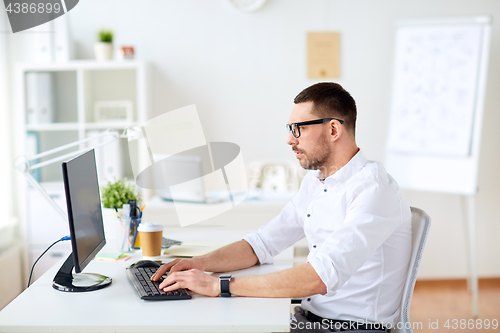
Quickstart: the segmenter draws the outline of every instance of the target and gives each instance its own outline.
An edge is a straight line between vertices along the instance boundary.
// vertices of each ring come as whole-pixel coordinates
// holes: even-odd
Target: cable
[[[71,239],[71,237],[70,236],[67,236],[63,237],[52,244],[42,253],[34,263],[31,269],[27,286],[28,289],[29,287],[32,275],[34,268],[37,263],[46,252],[52,247],[56,244],[61,241],[66,241]]]

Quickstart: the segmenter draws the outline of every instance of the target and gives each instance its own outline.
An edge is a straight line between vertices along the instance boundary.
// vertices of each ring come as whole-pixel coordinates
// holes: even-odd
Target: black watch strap
[[[232,280],[232,275],[220,275],[219,278],[221,290],[221,292],[220,296],[223,297],[231,297],[231,294],[229,289],[229,285],[231,278]]]

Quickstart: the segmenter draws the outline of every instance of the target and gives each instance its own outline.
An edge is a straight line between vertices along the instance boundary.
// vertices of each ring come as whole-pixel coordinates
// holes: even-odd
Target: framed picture
[[[133,122],[133,105],[132,101],[126,100],[120,100],[116,101],[99,101],[95,102],[94,107],[94,112],[95,122]]]

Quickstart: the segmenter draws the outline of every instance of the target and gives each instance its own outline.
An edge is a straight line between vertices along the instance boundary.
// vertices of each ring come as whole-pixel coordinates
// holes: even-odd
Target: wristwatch
[[[219,277],[221,292],[220,296],[223,297],[231,297],[231,294],[229,288],[229,283],[233,276],[231,275],[221,275]]]

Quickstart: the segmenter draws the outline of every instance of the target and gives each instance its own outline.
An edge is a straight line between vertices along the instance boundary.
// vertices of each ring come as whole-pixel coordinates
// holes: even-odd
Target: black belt
[[[325,318],[319,316],[309,311],[306,311],[306,318],[313,322],[318,322],[323,324],[328,323],[330,324],[330,327],[340,329],[340,331],[359,330],[377,330],[385,332],[390,333],[391,329],[384,328],[382,324],[378,323],[364,323],[355,321],[337,320]]]

